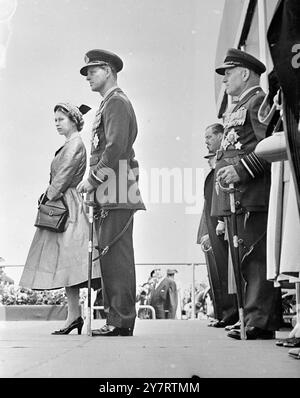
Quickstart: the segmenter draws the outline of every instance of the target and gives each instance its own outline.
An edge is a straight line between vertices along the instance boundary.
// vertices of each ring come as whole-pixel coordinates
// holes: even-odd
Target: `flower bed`
[[[0,284],[0,320],[14,321],[21,320],[64,320],[67,316],[67,300],[64,289],[51,290],[47,291],[37,291],[13,286],[15,285],[8,285],[2,282]]]
[[[3,283],[0,283],[0,304],[8,306],[11,305],[67,305],[67,299],[65,294],[64,289],[50,290],[39,291],[22,288],[14,285],[7,285]]]

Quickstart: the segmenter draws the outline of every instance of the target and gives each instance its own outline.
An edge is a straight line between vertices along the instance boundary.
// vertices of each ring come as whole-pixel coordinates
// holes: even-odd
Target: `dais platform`
[[[141,320],[137,319],[134,337],[88,337],[85,329],[83,335],[77,335],[77,329],[65,336],[52,336],[51,332],[62,327],[62,321],[22,321],[0,322],[0,378],[189,378],[195,375],[201,378],[300,378],[300,362],[288,356],[288,348],[277,347],[274,340],[237,341],[228,337],[223,329],[207,327],[208,320]],[[92,327],[97,329],[103,325],[104,320],[93,320]],[[279,331],[275,337],[283,338],[288,336],[289,331]]]

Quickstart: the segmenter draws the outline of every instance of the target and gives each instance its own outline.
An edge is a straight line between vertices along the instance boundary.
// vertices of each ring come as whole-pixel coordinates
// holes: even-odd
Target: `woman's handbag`
[[[65,230],[66,223],[68,216],[68,211],[67,207],[63,198],[59,199],[55,201],[48,200],[45,193],[40,197],[38,204],[38,211],[36,219],[34,226],[39,227],[37,228],[45,229],[49,230],[53,232],[64,232]]]

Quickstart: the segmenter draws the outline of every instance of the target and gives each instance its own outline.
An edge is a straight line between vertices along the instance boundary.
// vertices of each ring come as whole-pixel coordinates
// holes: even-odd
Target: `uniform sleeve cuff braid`
[[[241,158],[241,162],[252,178],[253,178],[255,177],[251,170],[248,166],[246,162],[242,159]]]
[[[264,168],[262,163],[255,153],[252,152],[241,159],[241,161],[244,166],[252,177],[254,178],[259,175],[260,175],[264,172]]]

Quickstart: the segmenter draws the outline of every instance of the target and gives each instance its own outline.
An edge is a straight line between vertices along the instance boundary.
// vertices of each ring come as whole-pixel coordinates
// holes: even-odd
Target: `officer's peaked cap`
[[[230,48],[227,52],[226,57],[222,65],[216,68],[216,72],[221,75],[225,75],[225,70],[229,68],[233,68],[239,66],[245,67],[256,72],[259,76],[266,71],[266,67],[263,63],[253,56],[243,51],[234,48]]]
[[[84,66],[80,69],[80,73],[85,76],[87,75],[87,71],[89,66],[99,66],[107,63],[113,67],[117,73],[122,70],[123,66],[123,62],[121,58],[117,55],[109,51],[100,49],[94,49],[87,52],[84,58],[86,65]]]

